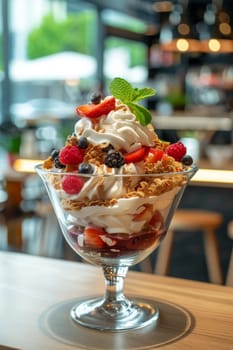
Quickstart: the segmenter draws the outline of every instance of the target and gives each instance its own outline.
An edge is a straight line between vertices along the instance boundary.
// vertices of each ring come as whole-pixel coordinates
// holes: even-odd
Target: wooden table
[[[157,324],[134,331],[116,333],[95,331],[76,325],[69,317],[69,311],[76,299],[96,295],[102,295],[104,290],[104,282],[100,269],[86,264],[5,252],[0,252],[0,345],[0,349],[14,348],[28,350],[44,350],[99,349],[103,350],[154,349],[158,347],[163,349],[182,350],[192,349],[205,350],[223,350],[232,349],[233,339],[233,288],[222,286],[167,277],[163,277],[130,271],[126,279],[125,294],[156,300],[160,310],[160,318]]]

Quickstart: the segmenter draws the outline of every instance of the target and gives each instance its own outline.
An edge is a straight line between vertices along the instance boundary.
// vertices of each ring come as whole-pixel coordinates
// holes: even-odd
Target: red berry
[[[160,149],[152,148],[150,148],[148,154],[146,158],[147,161],[151,163],[155,163],[160,160],[161,160],[164,154],[164,151]]]
[[[62,188],[66,193],[71,194],[71,195],[76,194],[80,192],[84,184],[84,180],[81,177],[73,175],[65,175],[62,181]]]
[[[78,106],[76,109],[77,114],[82,117],[83,116],[88,117],[86,118],[94,119],[100,117],[104,115],[107,115],[110,111],[115,109],[115,98],[112,96],[108,96],[110,97],[106,97],[101,103],[97,104],[89,104]]]
[[[166,152],[168,155],[173,157],[176,161],[180,161],[186,153],[186,148],[183,143],[179,141],[179,142],[172,144],[167,147]]]
[[[154,210],[156,211],[154,212],[152,218],[150,222],[150,225],[154,227],[152,228],[157,231],[163,230],[162,229],[164,225],[164,220],[162,215],[158,210]]]
[[[152,218],[153,212],[153,206],[150,204],[146,204],[141,207],[142,211],[137,214],[134,215],[133,220],[134,221],[148,221]]]
[[[81,151],[77,146],[71,145],[73,146],[66,146],[61,149],[59,155],[59,159],[61,163],[66,165],[73,164],[80,164],[83,160],[83,151]]]
[[[125,154],[124,157],[125,163],[135,163],[143,160],[145,157],[147,153],[147,148],[145,147],[141,147],[141,148],[135,151]]]
[[[101,239],[101,235],[103,235],[106,233],[101,228],[94,226],[87,226],[84,231],[84,244],[86,247],[93,248],[101,248],[105,246],[105,244],[103,240]]]

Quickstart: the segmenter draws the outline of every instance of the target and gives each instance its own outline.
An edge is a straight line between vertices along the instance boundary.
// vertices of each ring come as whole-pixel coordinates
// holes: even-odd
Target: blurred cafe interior
[[[189,228],[175,223],[171,228],[174,234],[169,253],[169,265],[164,268],[155,268],[155,272],[188,279],[224,284],[228,281],[233,239],[232,227],[233,217],[233,11],[232,0],[122,0],[115,1],[100,0],[0,0],[1,7],[0,30],[0,203],[0,251],[16,252],[74,261],[79,259],[65,241],[49,203],[43,184],[34,171],[34,165],[47,157],[51,150],[62,146],[66,136],[71,133],[76,119],[75,108],[78,104],[86,103],[91,93],[98,90],[107,96],[109,80],[117,76],[122,77],[139,87],[149,86],[156,89],[156,95],[145,102],[153,115],[153,124],[160,138],[172,142],[180,139],[184,143],[199,169],[189,185],[179,205],[178,211],[189,210],[189,215],[200,215],[192,221],[198,221],[202,213],[211,215],[198,227],[189,220]],[[218,277],[210,277],[209,264],[217,264],[219,271]],[[150,271],[154,269],[143,264],[134,269]],[[159,257],[160,247],[151,259],[154,265]],[[217,217],[217,222],[210,221]]]

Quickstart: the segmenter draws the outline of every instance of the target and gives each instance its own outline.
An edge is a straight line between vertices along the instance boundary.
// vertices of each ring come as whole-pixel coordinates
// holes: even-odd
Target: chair
[[[233,286],[233,247],[232,250],[230,258],[228,270],[226,280],[226,285],[231,286]],[[229,238],[233,239],[233,219],[228,225],[228,234]]]
[[[223,283],[223,279],[218,248],[218,244],[216,236],[216,231],[221,225],[223,221],[223,218],[221,214],[214,212],[205,210],[189,209],[178,209],[175,213],[168,232],[164,240],[159,247],[155,267],[153,272],[157,274],[161,275],[165,275],[169,272],[169,267],[172,251],[174,236],[180,232],[201,231],[203,234],[204,249],[209,279],[212,283],[221,284]],[[148,259],[141,264],[141,269],[145,272],[152,272]]]

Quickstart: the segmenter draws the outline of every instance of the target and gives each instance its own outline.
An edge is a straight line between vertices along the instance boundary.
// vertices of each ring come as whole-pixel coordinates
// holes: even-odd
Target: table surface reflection
[[[177,350],[189,349],[218,350],[232,349],[233,339],[232,327],[233,323],[233,288],[229,287],[168,277],[163,277],[130,271],[125,282],[125,296],[133,296],[151,300],[152,303],[156,302],[160,310],[160,318],[157,324],[152,326],[133,331],[115,333],[90,330],[77,325],[70,319],[69,314],[70,309],[77,299],[103,295],[104,289],[104,281],[100,269],[87,264],[27,255],[20,253],[0,252],[0,349],[14,348],[27,350],[42,349],[48,350],[89,349],[113,350],[154,349],[159,348]]]

